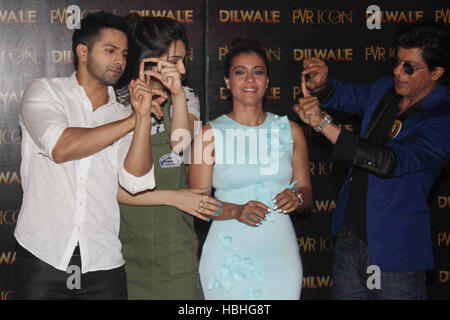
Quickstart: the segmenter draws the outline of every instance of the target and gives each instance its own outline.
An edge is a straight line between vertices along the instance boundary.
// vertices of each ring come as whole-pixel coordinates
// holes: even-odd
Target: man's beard
[[[108,67],[103,70],[102,69],[95,61],[89,60],[87,64],[87,68],[90,74],[97,79],[104,85],[109,86],[114,86],[118,81],[122,75],[123,71],[121,67]],[[116,76],[115,77],[113,72],[110,72],[110,70],[116,70],[120,72],[120,74]],[[107,76],[109,72],[110,76]]]

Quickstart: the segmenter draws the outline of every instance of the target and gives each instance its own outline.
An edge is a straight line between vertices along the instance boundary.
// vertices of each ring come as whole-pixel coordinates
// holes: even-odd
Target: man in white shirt
[[[15,233],[18,245],[15,294],[17,299],[127,299],[126,279],[119,237],[119,207],[116,199],[119,184],[132,194],[155,187],[150,142],[152,92],[149,86],[149,78],[144,75],[143,68],[139,78],[130,85],[130,95],[134,111],[116,102],[113,86],[120,78],[126,66],[126,57],[128,50],[128,30],[123,18],[102,12],[88,15],[81,21],[81,29],[75,30],[72,41],[76,71],[68,78],[39,79],[32,82],[25,91],[19,115],[22,132],[22,155],[21,172],[24,195]]]

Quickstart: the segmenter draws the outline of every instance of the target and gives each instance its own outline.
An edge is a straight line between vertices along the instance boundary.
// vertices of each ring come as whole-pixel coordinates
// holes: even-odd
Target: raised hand
[[[184,90],[181,81],[182,75],[179,71],[176,64],[167,61],[160,58],[149,58],[145,60],[151,62],[156,63],[156,67],[150,70],[146,70],[145,73],[159,80],[173,95],[184,94]]]
[[[317,97],[312,97],[308,90],[304,73],[302,73],[302,78],[301,89],[304,97],[298,99],[298,104],[294,104],[293,109],[299,116],[303,122],[309,125],[314,127],[319,125],[323,119],[322,111],[320,107],[319,101]]]
[[[303,61],[304,70],[302,71],[302,75],[309,75],[310,77],[306,84],[308,89],[312,91],[312,92],[317,91],[325,87],[328,81],[328,68],[325,63],[325,62],[320,59],[316,58],[311,58]]]
[[[161,100],[159,99],[153,99],[154,96],[163,97],[161,98],[167,99],[167,94],[162,90],[156,88],[152,88],[151,83],[151,75],[145,74],[144,69],[145,63],[148,59],[141,61],[139,73],[139,78],[130,82],[129,86],[130,96],[130,100],[134,110],[136,114],[138,114],[141,116],[150,116],[150,114],[154,114],[156,118],[160,119],[164,116],[160,106]]]

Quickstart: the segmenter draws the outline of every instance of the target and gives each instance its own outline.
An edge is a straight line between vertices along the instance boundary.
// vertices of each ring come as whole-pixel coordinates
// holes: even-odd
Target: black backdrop
[[[71,5],[79,6],[82,16],[88,12],[102,10],[121,15],[134,11],[144,15],[162,15],[177,19],[185,25],[189,37],[188,56],[189,75],[186,84],[194,88],[200,99],[202,121],[209,121],[231,109],[223,81],[223,59],[234,37],[253,38],[259,40],[267,52],[270,62],[270,82],[264,109],[282,115],[287,113],[292,120],[301,121],[292,113],[292,104],[299,97],[300,65],[305,57],[319,56],[326,60],[332,78],[366,84],[392,72],[392,58],[395,54],[393,32],[403,23],[426,19],[446,25],[450,22],[449,0],[370,1],[294,0],[277,1],[257,0],[170,0],[132,0],[128,1],[112,0],[58,0],[34,1],[2,0],[0,4],[0,268],[0,300],[10,300],[14,298],[12,277],[16,260],[13,234],[22,198],[20,175],[20,131],[18,123],[18,111],[23,91],[33,78],[67,76],[72,72],[71,34],[66,24],[68,13],[66,8]],[[306,127],[314,196],[313,204],[307,212],[292,216],[297,234],[303,262],[304,272],[302,299],[329,299],[332,284],[331,271],[333,240],[331,236],[331,216],[339,190],[349,169],[345,164],[332,161],[329,156],[330,144]],[[429,199],[432,210],[432,232],[437,268],[426,275],[430,299],[450,299],[450,178],[447,164],[435,185]],[[369,29],[366,23],[368,5],[378,5],[381,10],[381,29]],[[343,114],[333,113],[334,118],[350,130],[359,131],[359,119]],[[209,224],[198,221],[196,225],[200,241],[204,240]]]

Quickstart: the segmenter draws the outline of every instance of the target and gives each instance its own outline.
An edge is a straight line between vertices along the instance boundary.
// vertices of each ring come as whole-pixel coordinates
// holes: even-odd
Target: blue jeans
[[[332,300],[397,300],[401,299],[412,300],[423,300],[427,299],[426,295],[425,272],[392,272],[380,271],[379,285],[373,286],[374,272],[367,269],[371,264],[367,245],[357,238],[352,231],[352,226],[344,223],[336,239],[334,254]],[[373,285],[369,289],[368,283]]]

